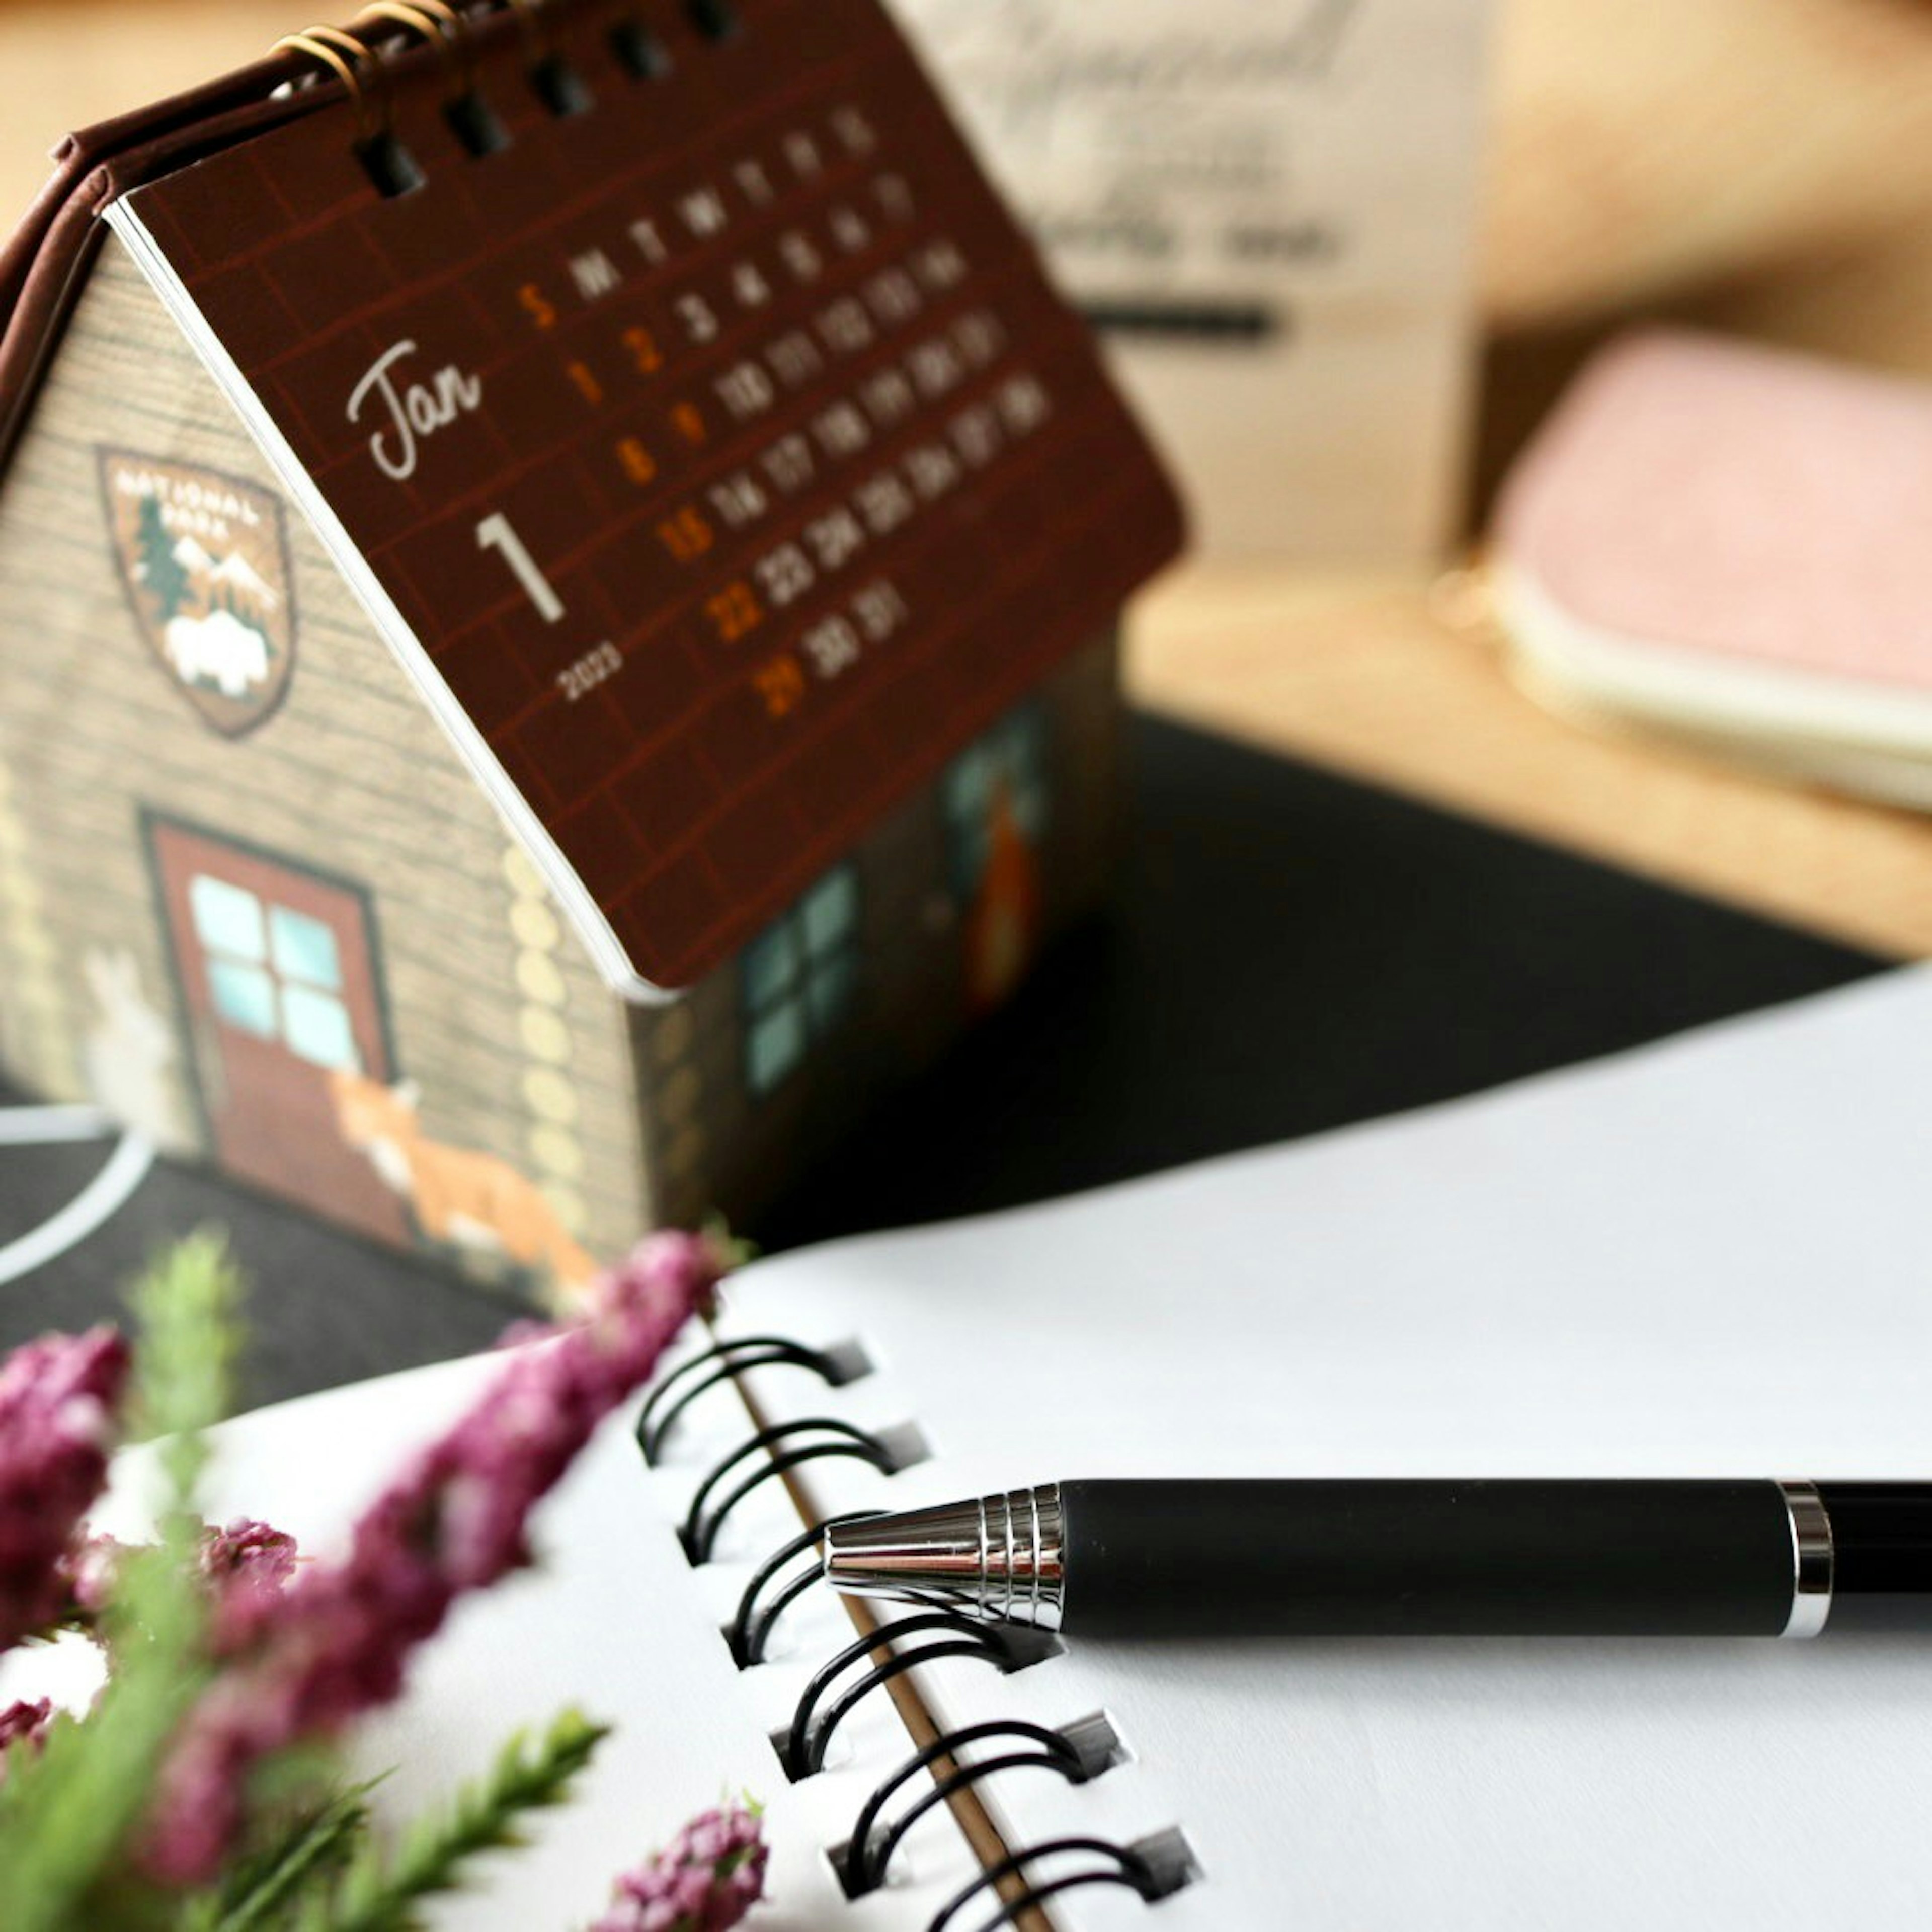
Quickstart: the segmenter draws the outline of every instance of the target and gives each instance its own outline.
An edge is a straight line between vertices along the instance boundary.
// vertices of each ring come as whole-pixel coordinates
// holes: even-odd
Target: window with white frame
[[[1040,704],[1032,702],[1010,713],[962,752],[946,772],[941,791],[954,892],[962,903],[973,899],[988,863],[995,804],[1001,797],[1028,844],[1037,847],[1046,832],[1050,817],[1047,720]]]
[[[740,980],[745,1017],[744,1061],[746,1084],[760,1096],[775,1090],[802,1063],[812,1044],[830,1035],[850,1010],[857,979],[860,892],[856,868],[848,862],[826,874],[796,905],[747,946],[740,958]]]
[[[361,1061],[344,992],[340,948],[332,927],[309,915],[266,900],[230,881],[201,873],[189,882],[189,902],[195,933],[204,955],[212,1005],[224,1024],[265,1040],[278,1040],[298,1058],[323,1069],[358,1070]]]

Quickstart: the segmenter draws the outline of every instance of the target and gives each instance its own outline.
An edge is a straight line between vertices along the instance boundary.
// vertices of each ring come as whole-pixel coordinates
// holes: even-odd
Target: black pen
[[[1932,1484],[1727,1480],[1263,1480],[1073,1481],[836,1526],[825,1538],[825,1575],[844,1593],[950,1607],[978,1617],[1091,1636],[1618,1635],[1814,1636],[1825,1630],[1932,1630]]]

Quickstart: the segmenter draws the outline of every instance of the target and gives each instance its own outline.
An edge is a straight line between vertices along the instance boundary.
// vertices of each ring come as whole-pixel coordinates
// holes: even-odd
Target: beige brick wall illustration
[[[959,907],[952,902],[943,805],[931,788],[892,812],[860,847],[862,986],[850,1024],[816,1044],[799,1073],[762,1097],[747,1088],[740,968],[729,961],[675,1004],[629,1007],[612,992],[304,523],[286,512],[297,645],[294,675],[282,710],[247,736],[225,740],[201,721],[143,638],[120,584],[98,471],[101,446],[218,472],[274,490],[266,464],[130,262],[110,239],[68,333],[27,436],[0,494],[0,1066],[39,1093],[85,1098],[92,1007],[79,967],[88,952],[128,954],[145,997],[176,1024],[180,1014],[166,922],[140,830],[143,810],[250,844],[286,863],[353,881],[369,894],[398,1072],[420,1085],[422,1129],[431,1140],[496,1154],[538,1184],[567,1228],[596,1256],[616,1253],[655,1219],[689,1224],[720,1206],[742,1221],[828,1150],[874,1099],[932,1058],[965,1021]],[[1094,896],[1111,842],[1116,710],[1111,642],[1081,652],[1041,688],[1054,766],[1046,861],[1054,922]],[[181,1035],[160,1106],[205,1154],[190,1040]]]
[[[299,516],[286,513],[297,638],[294,676],[282,710],[248,736],[226,741],[203,724],[143,640],[118,581],[98,473],[101,446],[220,472],[274,490],[266,464],[129,260],[110,239],[84,295],[0,496],[0,765],[8,777],[14,833],[0,832],[1,1034],[8,1071],[40,1092],[82,1098],[83,1075],[75,1043],[88,1021],[78,962],[89,948],[131,952],[148,994],[172,1015],[174,968],[139,826],[142,808],[257,846],[279,860],[357,881],[370,893],[399,1071],[421,1084],[424,1130],[434,1140],[494,1153],[538,1181],[593,1253],[614,1252],[644,1226],[646,1201],[626,1014],[532,877],[506,872],[504,826]],[[184,1117],[194,1120],[185,1042],[177,1071]]]
[[[614,1016],[622,1032],[621,1008],[569,936],[548,887],[522,848],[510,845],[502,850],[501,864],[510,934],[516,949],[514,980],[519,1002],[514,1036],[523,1067],[518,1088],[526,1125],[520,1166],[538,1183],[567,1229],[602,1256],[612,1256],[649,1221],[634,1088],[627,1045],[614,1081],[608,1052],[599,1052]],[[616,1198],[610,1191],[613,1150],[625,1156],[631,1185]]]
[[[0,1063],[15,1070],[16,1077],[38,1090],[55,1094],[72,1094],[80,1081],[71,1009],[56,941],[50,932],[40,873],[35,864],[32,833],[15,796],[14,783],[7,767],[0,764]]]

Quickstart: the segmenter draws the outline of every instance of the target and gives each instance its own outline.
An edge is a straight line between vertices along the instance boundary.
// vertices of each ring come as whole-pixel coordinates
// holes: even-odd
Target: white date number
[[[575,703],[622,670],[625,660],[620,649],[607,641],[598,645],[557,674],[556,682],[567,702]]]

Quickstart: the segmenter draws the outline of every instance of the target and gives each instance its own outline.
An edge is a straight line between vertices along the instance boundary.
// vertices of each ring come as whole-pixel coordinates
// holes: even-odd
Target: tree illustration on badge
[[[256,728],[272,714],[285,694],[292,669],[295,640],[290,569],[281,502],[270,493],[237,478],[155,459],[105,450],[99,453],[103,488],[116,561],[138,628],[154,657],[207,723],[225,735],[236,737]]]
[[[187,567],[176,555],[176,541],[165,529],[159,497],[150,495],[142,499],[138,530],[140,580],[157,602],[159,621],[164,627],[175,619],[187,598],[192,582]]]

